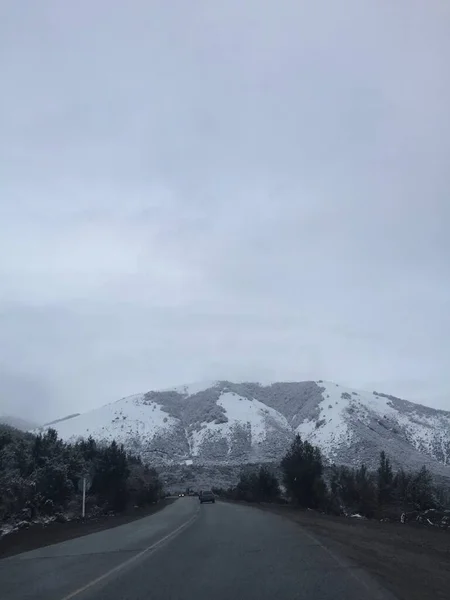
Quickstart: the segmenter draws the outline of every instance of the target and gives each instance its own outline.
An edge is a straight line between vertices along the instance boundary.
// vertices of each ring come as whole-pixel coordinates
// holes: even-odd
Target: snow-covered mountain
[[[73,440],[91,435],[98,440],[115,440],[155,464],[166,465],[195,464],[210,465],[235,465],[279,460],[297,433],[320,447],[328,462],[358,466],[363,461],[370,467],[375,467],[381,450],[385,450],[395,466],[418,468],[424,464],[437,474],[450,477],[450,412],[430,408],[377,392],[372,393],[349,389],[330,382],[317,381],[262,384],[221,381],[197,384],[131,396],[52,425],[64,440]]]

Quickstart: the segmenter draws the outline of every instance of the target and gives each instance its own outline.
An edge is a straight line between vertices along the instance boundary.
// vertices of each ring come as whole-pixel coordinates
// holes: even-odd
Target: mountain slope
[[[376,467],[380,450],[385,450],[395,465],[417,468],[425,464],[436,474],[450,477],[450,412],[433,409],[383,394],[358,391],[327,382],[292,382],[267,385],[222,381],[197,384],[132,396],[53,425],[63,439],[70,440],[91,435],[96,439],[115,440],[155,463],[168,465],[181,463],[229,465],[280,460],[296,433],[320,446],[327,461],[341,464],[358,465],[363,461],[371,468]]]
[[[79,416],[80,416],[80,413],[74,413],[64,417],[45,423],[44,426],[52,426],[63,421]]]
[[[37,427],[37,424],[30,421],[22,418],[9,415],[0,415],[0,423],[13,427],[22,431],[26,431]]]

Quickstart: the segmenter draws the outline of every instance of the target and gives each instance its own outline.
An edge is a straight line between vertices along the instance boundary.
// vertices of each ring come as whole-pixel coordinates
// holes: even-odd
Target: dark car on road
[[[209,502],[215,503],[215,497],[212,491],[203,491],[200,495],[199,497],[200,503]]]

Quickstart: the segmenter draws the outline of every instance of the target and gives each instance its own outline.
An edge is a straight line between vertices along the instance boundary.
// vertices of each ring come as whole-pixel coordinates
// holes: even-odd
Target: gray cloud
[[[0,410],[31,411],[43,420],[110,401],[128,393],[200,379],[220,378],[277,379],[327,378],[358,387],[383,390],[450,410],[450,378],[447,365],[450,348],[450,259],[449,224],[450,94],[450,13],[446,2],[424,3],[346,0],[345,4],[282,2],[158,2],[82,1],[70,4],[54,1],[17,3],[6,0],[0,16],[2,91],[0,121]]]

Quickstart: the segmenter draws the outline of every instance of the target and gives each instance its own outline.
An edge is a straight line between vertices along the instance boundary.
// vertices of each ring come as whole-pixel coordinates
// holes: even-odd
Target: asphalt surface
[[[4,600],[186,600],[204,598],[219,600],[265,600],[272,599],[332,600],[393,599],[358,567],[345,561],[294,523],[280,516],[244,506],[218,502],[200,505],[197,499],[185,497],[153,515],[121,526],[0,560],[0,597]]]

